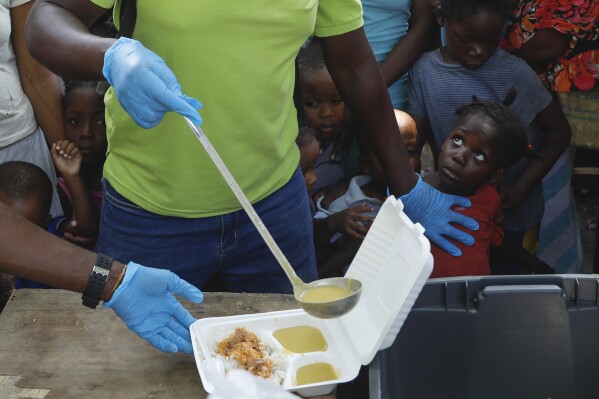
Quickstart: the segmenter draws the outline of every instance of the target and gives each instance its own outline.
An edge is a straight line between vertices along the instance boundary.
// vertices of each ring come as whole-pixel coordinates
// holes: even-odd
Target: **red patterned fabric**
[[[597,40],[599,36],[599,1],[595,0],[520,0],[514,12],[514,22],[501,45],[506,50],[518,49],[531,39],[538,30],[547,29],[553,29],[567,36],[570,41],[569,49],[563,57],[552,62],[546,69],[537,71],[546,86],[554,92],[567,92],[573,90],[589,90],[595,87],[599,87],[599,53]]]

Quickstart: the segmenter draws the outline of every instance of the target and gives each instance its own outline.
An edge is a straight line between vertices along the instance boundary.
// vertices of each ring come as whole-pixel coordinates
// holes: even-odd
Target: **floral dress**
[[[560,58],[550,63],[545,69],[537,71],[546,86],[553,92],[566,92],[574,90],[589,90],[595,87],[599,87],[599,26],[597,22],[599,18],[599,0],[520,0],[514,12],[514,23],[510,28],[502,45],[507,51],[520,48],[535,35],[536,31],[544,29],[553,29],[569,37],[569,47],[566,53]]]

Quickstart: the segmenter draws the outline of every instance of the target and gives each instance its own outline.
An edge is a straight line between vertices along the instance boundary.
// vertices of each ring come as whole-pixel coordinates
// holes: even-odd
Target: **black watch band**
[[[94,310],[99,303],[101,295],[108,278],[109,272],[113,262],[113,258],[107,256],[102,254],[97,254],[96,262],[93,268],[87,285],[82,297],[82,304]]]

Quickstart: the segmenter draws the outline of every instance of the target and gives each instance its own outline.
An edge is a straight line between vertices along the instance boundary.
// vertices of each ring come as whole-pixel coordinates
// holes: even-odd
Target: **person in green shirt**
[[[131,38],[108,39],[92,36],[86,28],[108,9],[115,6],[115,21],[119,21],[121,3],[114,0],[38,0],[27,23],[27,44],[34,57],[61,76],[78,79],[106,79],[112,86],[105,96],[108,148],[104,173],[104,198],[97,249],[118,259],[133,259],[149,266],[166,267],[200,288],[218,270],[230,290],[250,292],[292,292],[289,282],[228,187],[180,115],[184,115],[203,128],[299,276],[306,282],[317,278],[309,204],[299,165],[299,151],[294,142],[298,132],[297,116],[292,99],[295,79],[294,58],[310,34],[320,37],[328,69],[351,112],[370,134],[394,195],[402,195],[407,215],[423,224],[429,237],[457,255],[460,251],[442,236],[448,236],[470,244],[473,238],[449,225],[453,221],[476,229],[478,224],[449,210],[453,204],[470,205],[464,198],[445,196],[423,183],[411,168],[397,126],[385,84],[363,30],[362,10],[359,0],[261,0],[241,2],[186,0],[175,4],[156,0],[145,0],[137,5],[137,22]]]

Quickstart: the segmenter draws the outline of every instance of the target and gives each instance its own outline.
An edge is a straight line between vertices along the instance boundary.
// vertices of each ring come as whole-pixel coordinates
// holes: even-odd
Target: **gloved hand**
[[[203,301],[203,293],[198,289],[180,278],[175,274],[167,270],[145,267],[130,261],[127,267],[123,282],[117,289],[109,302],[104,303],[104,307],[112,308],[131,330],[151,343],[154,347],[165,352],[175,352],[180,351],[191,354],[192,348],[189,327],[195,320],[191,315],[179,302],[173,294],[177,294],[190,301],[197,303]]]
[[[452,226],[449,222],[460,224],[472,230],[478,230],[479,226],[475,220],[451,210],[450,207],[456,205],[464,207],[471,207],[471,202],[466,198],[442,193],[431,186],[423,182],[419,175],[418,181],[414,188],[408,193],[399,198],[404,206],[404,212],[414,223],[419,222],[425,229],[425,234],[430,240],[453,256],[460,256],[462,251],[444,237],[452,238],[466,245],[471,245],[475,242],[472,236]]]
[[[103,74],[107,80],[113,87],[120,104],[139,126],[146,128],[154,127],[161,121],[165,113],[169,111],[174,111],[189,118],[195,125],[200,125],[202,121],[197,112],[202,106],[199,101],[183,94],[180,86],[174,74],[165,63],[163,59],[143,46],[140,42],[129,38],[121,37],[105,52],[104,59]]]

